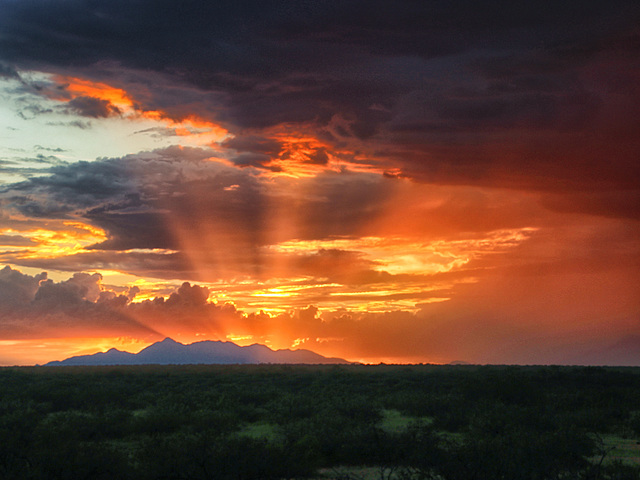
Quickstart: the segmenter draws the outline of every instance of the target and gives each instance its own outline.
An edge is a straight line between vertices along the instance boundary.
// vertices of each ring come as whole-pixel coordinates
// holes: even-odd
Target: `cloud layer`
[[[635,2],[617,2],[615,9],[605,2],[564,2],[562,6],[530,1],[526,6],[500,2],[490,5],[456,2],[409,3],[400,6],[386,2],[345,2],[340,5],[268,2],[190,2],[178,8],[173,2],[114,2],[98,4],[68,1],[55,3],[9,2],[3,8],[1,51],[6,62],[5,76],[15,77],[15,67],[77,73],[118,85],[149,110],[160,110],[175,119],[195,114],[223,124],[237,134],[245,134],[230,145],[254,145],[237,157],[238,165],[263,165],[277,150],[272,139],[256,140],[259,131],[285,124],[312,125],[333,148],[361,149],[374,162],[382,160],[407,175],[427,182],[520,185],[540,189],[637,188],[638,176],[637,112],[639,105],[637,69],[639,8]],[[93,119],[117,114],[119,108],[105,99],[84,95],[68,100],[70,111]],[[324,164],[327,155],[320,149],[309,161]],[[145,86],[155,75],[154,89]]]

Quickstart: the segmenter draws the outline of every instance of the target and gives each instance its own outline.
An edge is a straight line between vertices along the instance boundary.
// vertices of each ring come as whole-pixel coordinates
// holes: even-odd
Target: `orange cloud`
[[[39,228],[29,228],[22,230],[11,228],[0,230],[0,234],[6,239],[13,237],[20,237],[30,240],[30,243],[24,246],[13,247],[10,254],[13,259],[44,258],[53,258],[73,255],[83,251],[85,247],[106,240],[107,236],[104,230],[79,221],[48,221]],[[3,243],[0,239],[0,248]]]
[[[109,115],[98,115],[102,116],[109,116],[114,113],[128,120],[144,119],[158,123],[177,137],[186,137],[190,145],[208,145],[219,142],[226,138],[230,134],[227,130],[218,124],[192,114],[179,119],[174,118],[166,112],[159,110],[150,110],[146,108],[124,89],[115,87],[103,82],[97,82],[77,77],[54,75],[51,79],[62,88],[58,89],[49,89],[44,92],[50,98],[74,106],[79,99],[92,99],[104,102],[104,107],[110,109]]]
[[[69,94],[73,98],[84,96],[96,98],[107,101],[122,111],[130,111],[134,109],[134,102],[123,89],[113,87],[107,84],[74,77],[64,76],[55,76],[54,79],[59,84],[64,86],[64,92]],[[65,96],[61,95],[54,99],[65,100]]]

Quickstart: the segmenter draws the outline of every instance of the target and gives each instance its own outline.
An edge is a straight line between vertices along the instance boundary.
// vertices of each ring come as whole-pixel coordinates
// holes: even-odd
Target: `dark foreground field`
[[[365,366],[260,366],[100,367],[0,368],[0,479],[248,479],[323,478],[430,479],[454,480],[640,479],[640,369],[577,367]]]

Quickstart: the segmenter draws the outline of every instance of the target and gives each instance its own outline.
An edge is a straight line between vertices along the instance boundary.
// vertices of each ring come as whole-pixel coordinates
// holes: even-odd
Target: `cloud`
[[[187,282],[184,282],[179,288],[178,290],[170,295],[166,302],[167,306],[192,307],[190,306],[197,307],[206,305],[209,293],[209,288],[193,285]]]
[[[17,235],[0,235],[0,245],[7,246],[34,246],[37,244],[31,239],[27,238]]]
[[[69,111],[82,116],[96,118],[104,117],[104,118],[121,113],[119,109],[107,100],[86,96],[79,96],[67,102],[66,107]]]
[[[125,333],[142,338],[151,338],[160,336],[155,330],[137,321],[123,311],[111,307],[105,302],[97,302],[103,292],[100,274],[76,273],[66,281],[58,282],[48,279],[46,273],[31,276],[5,266],[0,272],[0,336],[4,339],[35,339],[39,338],[91,336],[119,336]]]
[[[94,302],[99,298],[100,292],[100,283],[102,279],[101,275],[97,273],[91,275],[86,273],[75,273],[70,279],[64,282],[56,283],[51,280],[47,280],[40,282],[38,290],[35,295],[34,302],[39,305],[45,304],[49,308],[55,304],[75,304],[84,301]]]
[[[166,296],[131,304],[139,290],[135,287],[118,293],[102,285],[100,274],[75,273],[68,280],[57,282],[47,279],[46,273],[30,276],[5,266],[0,272],[0,295],[2,299],[0,329],[3,339],[30,339],[71,336],[94,337],[123,334],[151,342],[169,335],[191,343],[201,337],[217,339],[242,338],[245,343],[266,343],[275,348],[287,348],[295,345],[327,355],[342,356],[354,360],[405,362],[448,362],[454,359],[483,363],[586,363],[598,351],[608,350],[607,363],[616,357],[608,348],[636,331],[638,302],[631,300],[629,277],[618,276],[619,265],[587,276],[584,272],[560,271],[541,282],[539,276],[523,269],[508,276],[493,273],[481,283],[469,283],[458,289],[455,297],[448,302],[424,304],[420,310],[412,312],[399,310],[379,313],[323,309],[310,305],[275,314],[243,312],[231,304],[215,303],[208,299],[212,292],[210,288],[185,282]],[[542,303],[536,300],[542,296],[547,300]]]
[[[92,128],[92,123],[87,121],[73,120],[75,121],[63,122],[47,122],[47,126],[67,126],[75,128],[78,128],[82,130],[87,130]]]
[[[192,113],[222,123],[239,137],[227,141],[225,147],[238,149],[237,165],[273,168],[264,156],[278,156],[280,146],[261,131],[287,123],[326,132],[335,117],[347,119],[349,126],[327,148],[346,143],[374,163],[382,159],[412,178],[431,183],[514,186],[538,189],[609,189],[637,183],[637,141],[632,134],[639,98],[636,75],[629,62],[638,52],[634,36],[640,10],[635,2],[625,1],[612,8],[606,1],[570,2],[552,6],[536,2],[515,6],[503,1],[488,5],[448,2],[411,3],[392,7],[386,2],[349,2],[343,5],[282,5],[254,2],[224,6],[205,3],[177,12],[165,1],[93,5],[71,2],[54,8],[45,2],[11,3],[3,10],[1,47],[7,75],[18,68],[39,68],[116,81],[148,110],[159,110],[176,119]],[[102,118],[115,112],[106,100],[77,97],[74,108],[83,115]],[[326,165],[328,150],[318,150],[306,158],[311,164]],[[374,140],[375,148],[367,147],[363,140]],[[52,20],[64,15],[65,23]]]
[[[267,155],[262,154],[250,153],[241,153],[233,158],[233,162],[237,165],[241,167],[269,168],[268,165],[271,161],[271,157]]]
[[[79,219],[105,231],[108,238],[88,248],[96,250],[126,251],[132,249],[158,249],[181,250],[198,264],[211,265],[214,270],[224,261],[230,269],[239,272],[253,264],[249,271],[259,268],[260,254],[258,250],[270,244],[291,239],[321,238],[339,235],[352,235],[380,211],[395,186],[383,177],[368,174],[330,173],[303,181],[303,188],[290,189],[298,180],[284,178],[273,181],[210,159],[215,150],[172,147],[123,157],[51,166],[48,174],[30,178],[24,182],[5,185],[0,197],[4,210],[17,212],[32,218],[51,219]]]
[[[172,280],[177,277],[184,278],[198,278],[198,271],[186,255],[180,252],[152,251],[137,251],[133,250],[121,251],[97,250],[58,256],[53,258],[31,257],[25,257],[22,252],[16,251],[12,254],[4,252],[2,256],[2,261],[25,267],[42,268],[67,272],[71,272],[81,269],[87,270],[102,269],[118,269],[142,277],[148,277]],[[212,274],[207,280],[215,280],[216,276]]]
[[[248,170],[241,170],[212,158],[215,150],[172,147],[149,152],[50,167],[50,173],[5,186],[0,200],[6,212],[15,211],[49,224],[59,218],[81,222],[105,232],[95,236],[94,244],[84,243],[83,249],[48,258],[4,253],[4,261],[26,266],[37,266],[74,271],[85,268],[116,268],[142,275],[210,281],[248,276],[255,278],[306,276],[340,279],[380,279],[380,267],[351,248],[324,246],[313,252],[276,250],[271,247],[285,242],[392,236],[399,246],[419,237],[424,244],[433,239],[449,241],[491,237],[490,232],[528,228],[556,228],[562,213],[595,211],[597,198],[612,199],[599,208],[603,215],[616,216],[614,205],[631,213],[624,192],[611,197],[587,193],[566,203],[567,195],[533,196],[525,192],[474,187],[425,186],[405,179],[395,179],[363,172],[322,172],[311,178],[261,177]]]
[[[39,286],[40,281],[46,280],[48,274],[44,273],[33,276],[26,275],[16,270],[11,269],[9,266],[5,266],[0,272],[0,297],[2,305],[18,305],[23,304],[33,299]]]
[[[6,65],[2,63],[0,63],[0,76],[1,78],[12,79],[20,79],[20,76],[16,69],[8,65]]]
[[[568,194],[547,194],[542,198],[543,205],[552,210],[561,212],[572,213],[588,212],[593,215],[598,215],[613,218],[627,218],[632,220],[640,217],[640,189],[626,190],[597,192],[579,192]]]
[[[39,176],[20,183],[5,185],[2,190],[7,202],[7,208],[13,208],[26,214],[42,216],[58,216],[77,211],[91,210],[93,214],[114,210],[125,212],[142,204],[140,198],[153,200],[158,194],[166,196],[171,194],[170,187],[180,181],[182,169],[176,168],[181,162],[187,169],[189,164],[193,166],[207,158],[212,153],[205,150],[171,148],[113,159],[101,159],[92,162],[82,161],[70,164],[53,166],[47,171],[48,175]],[[157,183],[150,180],[152,176],[167,175],[165,181]],[[215,170],[215,165],[201,163],[204,169]]]
[[[272,156],[276,156],[281,152],[283,147],[281,142],[275,139],[268,138],[255,135],[246,135],[242,136],[238,135],[226,140],[220,144],[224,147],[234,149],[240,152],[244,152],[257,153]]]

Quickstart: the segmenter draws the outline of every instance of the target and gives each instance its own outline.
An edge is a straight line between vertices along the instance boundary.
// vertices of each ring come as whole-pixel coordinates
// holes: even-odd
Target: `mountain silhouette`
[[[170,338],[166,338],[145,348],[136,354],[122,351],[112,348],[107,351],[90,355],[74,356],[61,361],[48,362],[45,366],[60,366],[67,365],[72,366],[129,365],[159,364],[165,365],[174,364],[259,364],[263,363],[274,364],[346,364],[351,363],[341,358],[328,358],[308,350],[273,350],[266,346],[258,344],[242,347],[231,342],[217,341],[203,341],[185,345]]]

